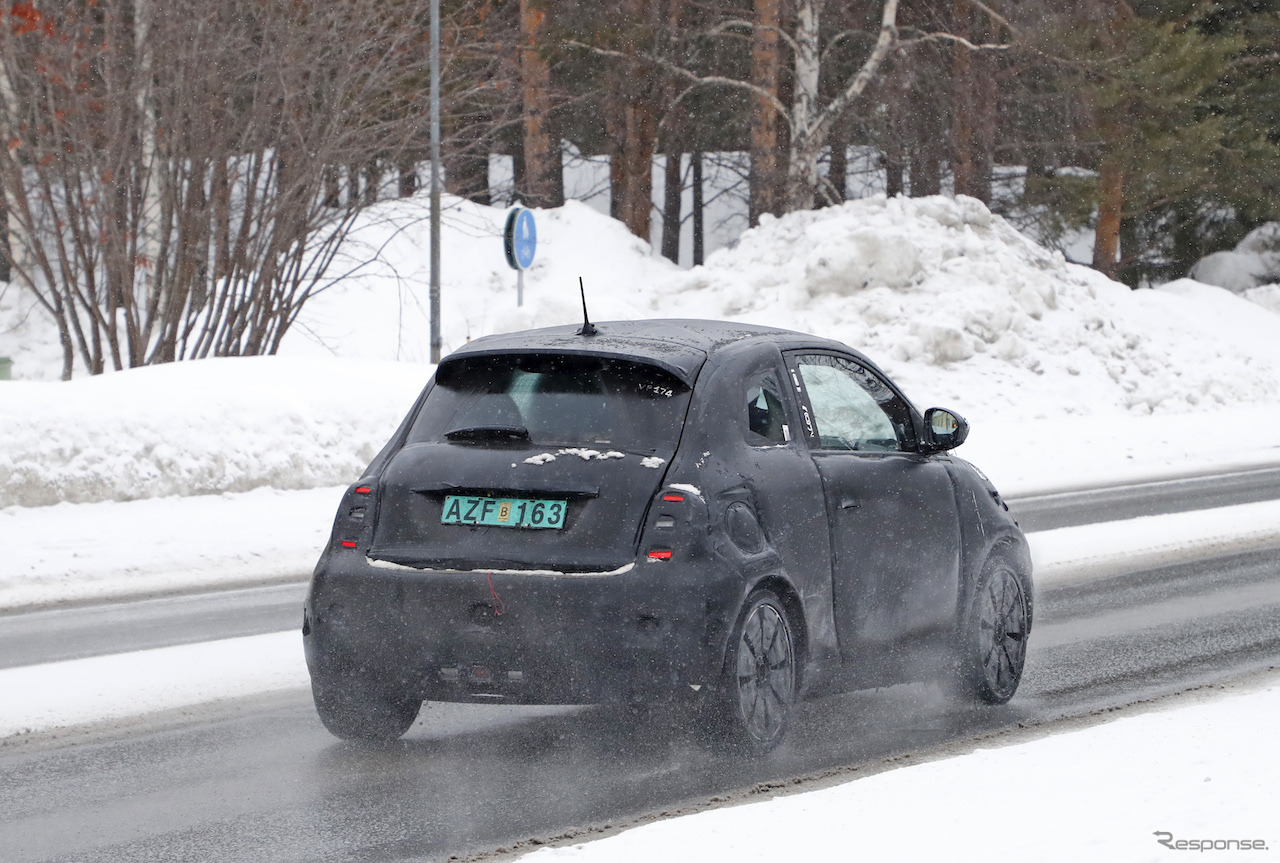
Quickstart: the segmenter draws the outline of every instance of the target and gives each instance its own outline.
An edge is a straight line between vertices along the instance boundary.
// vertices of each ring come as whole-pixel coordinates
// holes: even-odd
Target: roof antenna
[[[598,329],[589,321],[585,299],[585,290],[582,277],[580,275],[579,279],[583,310],[584,320],[583,326],[576,332],[577,335],[590,336],[598,335]]]

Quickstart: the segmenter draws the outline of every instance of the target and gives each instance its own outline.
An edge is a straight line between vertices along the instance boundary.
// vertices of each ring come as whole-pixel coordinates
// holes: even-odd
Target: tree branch
[[[929,32],[917,31],[912,28],[905,28],[921,34],[914,38],[902,41],[901,46],[905,48],[909,48],[915,45],[925,43],[949,42],[961,45],[972,51],[991,51],[995,50],[1004,51],[1013,47],[1011,43],[974,43],[962,37],[946,32]]]
[[[701,76],[670,61],[647,54],[631,55],[616,50],[602,48],[573,40],[565,40],[563,44],[585,50],[599,55],[616,59],[631,59],[638,56],[691,83],[690,87],[681,94],[681,98],[694,88],[701,85],[716,86],[727,86],[748,91],[760,97],[778,112],[791,128],[791,122],[787,108],[776,96],[765,89],[741,80],[719,76]],[[889,0],[896,5],[897,0]]]
[[[874,49],[859,71],[848,83],[844,90],[820,112],[812,128],[806,134],[824,138],[835,121],[855,98],[861,95],[874,77],[883,61],[897,40],[896,14],[899,0],[885,0],[882,15],[880,31]]]
[[[968,0],[971,4],[977,7],[989,17],[993,21],[1007,29],[1011,35],[1016,36],[1020,35],[1018,29],[1013,26],[1009,21],[980,0]]]
[[[757,25],[750,21],[739,19],[732,19],[718,23],[703,34],[712,37],[730,29],[744,29],[753,32],[757,29]],[[761,27],[758,29],[773,30],[782,40],[786,42],[793,52],[797,51],[797,45],[793,38],[780,27]]]

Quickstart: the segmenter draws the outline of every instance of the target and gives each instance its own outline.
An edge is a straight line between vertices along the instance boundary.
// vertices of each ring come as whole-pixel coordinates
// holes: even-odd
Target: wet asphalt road
[[[300,625],[305,584],[294,583],[65,608],[19,614],[0,614],[0,668],[287,630]],[[1026,532],[1280,498],[1280,468],[1267,468],[1062,493],[1009,499],[1010,507]]]
[[[282,693],[79,743],[35,742],[0,750],[0,861],[369,861],[440,860],[494,848],[527,837],[547,838],[589,825],[614,824],[648,813],[803,775],[835,770],[875,771],[891,757],[949,745],[963,751],[975,737],[994,731],[1056,722],[1280,665],[1280,550],[1165,568],[1041,593],[1022,690],[1002,708],[951,708],[934,687],[914,686],[821,699],[801,706],[787,742],[763,762],[735,758],[706,749],[691,732],[670,729],[665,717],[639,719],[626,710],[517,708],[429,705],[403,742],[377,750],[338,742],[321,729],[306,692]]]

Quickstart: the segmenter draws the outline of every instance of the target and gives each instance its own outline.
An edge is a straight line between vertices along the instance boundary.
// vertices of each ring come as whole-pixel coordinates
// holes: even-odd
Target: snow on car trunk
[[[602,572],[614,570],[635,559],[638,530],[651,498],[657,493],[664,471],[645,467],[642,455],[592,450],[547,450],[441,443],[410,445],[395,456],[384,475],[371,558],[415,567],[443,569],[525,569],[570,572]],[[542,454],[556,454],[554,461],[540,462]]]

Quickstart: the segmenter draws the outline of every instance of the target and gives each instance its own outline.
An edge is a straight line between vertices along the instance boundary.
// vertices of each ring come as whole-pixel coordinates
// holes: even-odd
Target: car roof
[[[596,335],[581,335],[582,324],[558,326],[483,337],[467,343],[444,359],[442,365],[474,356],[526,353],[568,353],[592,356],[605,356],[649,363],[664,369],[691,386],[703,364],[718,351],[750,341],[774,343],[781,350],[800,348],[835,350],[861,355],[839,342],[784,329],[736,322],[688,319],[653,319],[602,322],[595,325]]]

